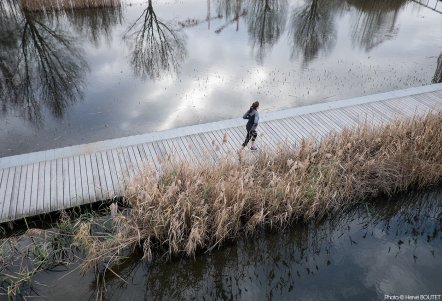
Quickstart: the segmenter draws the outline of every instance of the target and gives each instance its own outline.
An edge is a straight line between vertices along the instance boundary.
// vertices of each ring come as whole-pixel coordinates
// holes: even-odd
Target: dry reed
[[[366,126],[333,134],[319,142],[305,141],[294,150],[281,150],[276,153],[262,153],[252,161],[221,160],[218,164],[204,166],[174,165],[163,168],[163,174],[158,177],[152,168],[148,168],[127,187],[125,201],[129,208],[123,212],[114,212],[114,232],[105,238],[93,237],[88,238],[88,254],[83,264],[83,271],[95,266],[100,262],[115,263],[124,250],[130,250],[138,246],[143,248],[145,258],[151,259],[155,250],[165,249],[169,256],[179,254],[193,255],[197,250],[210,249],[229,239],[233,239],[241,233],[252,233],[256,227],[264,225],[284,227],[294,220],[318,219],[329,213],[381,195],[391,195],[408,189],[421,188],[440,183],[442,179],[442,115],[438,114],[410,120],[397,121],[379,128]]]
[[[67,10],[71,9],[92,8],[112,7],[116,7],[121,5],[121,0],[20,0],[20,3],[23,10],[30,11],[55,10]]]

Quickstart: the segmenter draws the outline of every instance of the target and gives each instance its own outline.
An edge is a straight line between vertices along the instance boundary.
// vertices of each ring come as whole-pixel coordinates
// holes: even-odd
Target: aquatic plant
[[[144,172],[129,182],[123,202],[129,207],[123,210],[114,210],[113,227],[108,234],[88,237],[88,253],[82,267],[85,271],[104,261],[108,268],[136,247],[141,247],[145,258],[152,259],[155,251],[163,251],[168,256],[185,254],[191,257],[198,250],[210,250],[243,233],[253,233],[259,226],[284,227],[297,220],[321,219],[327,214],[347,208],[361,201],[367,202],[381,195],[391,195],[410,189],[418,189],[442,182],[442,131],[442,114],[406,120],[399,120],[380,127],[365,125],[353,130],[345,129],[339,133],[333,133],[319,142],[305,139],[297,148],[283,147],[276,152],[262,152],[255,157],[245,158],[239,161],[233,156],[227,157],[214,164],[199,165],[179,164],[164,164],[161,175],[148,165]]]

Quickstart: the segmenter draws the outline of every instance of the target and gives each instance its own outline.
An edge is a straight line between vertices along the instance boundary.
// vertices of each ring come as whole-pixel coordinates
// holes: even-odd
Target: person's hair
[[[249,110],[249,113],[253,111],[251,110],[257,110],[255,109],[259,107],[259,101],[255,101],[254,104],[253,102]]]

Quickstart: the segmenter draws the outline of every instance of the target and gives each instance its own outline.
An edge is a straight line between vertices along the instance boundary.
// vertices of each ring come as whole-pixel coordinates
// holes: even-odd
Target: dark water
[[[72,268],[68,271],[39,273],[35,281],[48,286],[34,285],[37,294],[50,300],[94,300],[98,295],[107,300],[320,300],[384,300],[384,295],[442,295],[442,278],[440,274],[442,266],[442,190],[432,192],[410,194],[389,200],[383,199],[378,203],[360,207],[328,218],[327,220],[291,226],[284,230],[264,231],[248,238],[242,238],[217,250],[191,258],[174,259],[170,261],[160,261],[149,264],[134,256],[121,265],[112,269],[125,281],[109,272],[105,277],[105,283],[97,284],[93,272],[82,277],[78,271]]]
[[[64,11],[26,12],[20,9],[16,0],[1,0],[0,8],[0,157],[195,124],[240,116],[253,100],[260,100],[262,110],[267,111],[429,84],[435,75],[438,57],[442,50],[442,14],[411,1],[399,0],[313,0],[299,1],[277,0],[210,0],[162,1],[122,0],[122,5],[116,8],[82,9]],[[429,0],[430,5],[436,6],[435,0]],[[442,11],[442,3],[437,8]]]

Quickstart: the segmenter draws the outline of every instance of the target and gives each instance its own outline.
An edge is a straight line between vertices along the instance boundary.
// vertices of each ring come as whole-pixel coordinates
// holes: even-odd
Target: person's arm
[[[249,119],[250,118],[249,111],[245,111],[247,112],[243,115],[243,119]]]
[[[254,113],[254,123],[251,129],[252,130],[256,130],[257,126],[258,126],[259,118],[259,114],[256,110]]]

